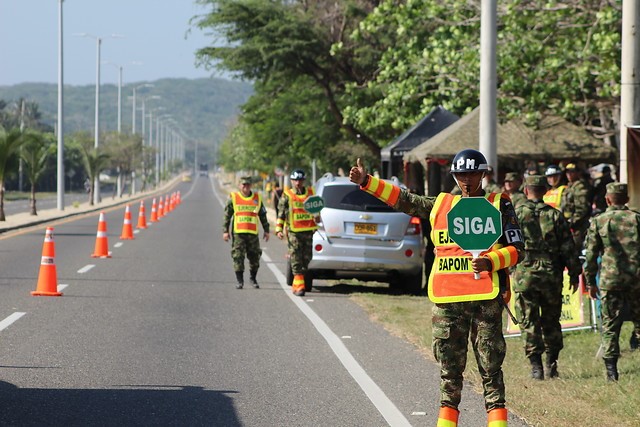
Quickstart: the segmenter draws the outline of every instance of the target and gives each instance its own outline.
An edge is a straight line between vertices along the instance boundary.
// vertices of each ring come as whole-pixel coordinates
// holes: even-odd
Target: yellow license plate
[[[359,223],[355,223],[354,226],[354,230],[355,234],[363,234],[376,235],[377,233],[377,224]]]

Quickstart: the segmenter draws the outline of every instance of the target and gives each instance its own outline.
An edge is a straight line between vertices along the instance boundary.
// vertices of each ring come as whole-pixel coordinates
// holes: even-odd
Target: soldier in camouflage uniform
[[[225,207],[223,223],[223,240],[228,241],[232,235],[232,246],[231,255],[237,282],[236,289],[242,289],[244,285],[244,277],[243,279],[245,255],[249,261],[250,281],[254,288],[260,288],[256,278],[262,252],[258,235],[258,219],[262,225],[264,232],[263,239],[268,242],[269,236],[269,226],[266,209],[259,194],[251,191],[252,177],[242,177],[241,182],[241,191],[232,193]],[[228,233],[230,225],[232,226],[232,234]]]
[[[515,172],[510,172],[505,175],[504,184],[505,193],[507,193],[511,199],[514,208],[516,208],[521,204],[525,202],[527,198],[522,190],[520,189],[522,184],[522,180],[519,174]]]
[[[575,244],[579,251],[582,250],[586,233],[589,227],[589,220],[591,216],[591,207],[593,188],[582,176],[580,170],[575,164],[571,163],[566,166],[565,171],[568,180],[568,184],[562,195],[561,207],[560,208],[568,222],[572,232]]]
[[[524,341],[525,356],[530,360],[533,379],[544,380],[544,370],[542,364],[542,353],[546,351],[546,370],[549,378],[558,377],[557,365],[558,355],[563,346],[563,339],[560,321],[562,305],[563,271],[567,267],[573,292],[577,290],[581,266],[570,229],[561,212],[544,203],[542,198],[546,192],[546,178],[540,175],[527,177],[525,191],[528,200],[516,207],[516,214],[523,233],[525,245],[525,259],[517,265],[514,274],[514,290],[516,294],[516,308]]]
[[[502,189],[500,187],[497,183],[494,178],[494,171],[492,167],[488,165],[488,170],[487,170],[483,179],[483,184],[482,186],[486,194],[493,193],[500,193]]]
[[[619,337],[623,319],[622,314],[625,303],[629,306],[634,327],[634,334],[636,338],[640,337],[640,215],[626,206],[628,202],[627,185],[615,182],[607,184],[605,198],[608,206],[605,212],[593,218],[586,238],[586,260],[584,270],[585,279],[591,298],[596,299],[599,293],[602,303],[602,338],[604,350],[604,358],[607,380],[618,381],[617,361],[620,355]],[[599,256],[601,256],[599,283],[596,283]]]
[[[350,180],[359,185],[361,189],[375,196],[395,209],[420,218],[430,218],[432,229],[431,237],[436,248],[435,259],[429,279],[429,298],[434,301],[432,318],[434,355],[441,367],[441,404],[437,426],[457,426],[468,344],[471,340],[484,390],[485,407],[492,426],[507,426],[507,414],[505,403],[505,386],[501,367],[506,353],[506,346],[502,330],[502,310],[508,295],[507,282],[507,268],[515,265],[521,257],[524,246],[513,207],[508,196],[494,193],[486,194],[482,187],[482,179],[488,168],[487,160],[479,151],[468,149],[457,153],[452,162],[451,171],[464,197],[486,197],[502,214],[503,235],[493,247],[475,259],[449,239],[446,215],[452,205],[460,197],[447,193],[441,193],[436,197],[418,196],[366,173],[359,159],[350,172]],[[488,283],[492,289],[490,293],[486,287]],[[474,273],[479,274],[479,279],[474,279]]]
[[[305,283],[305,278],[312,255],[313,234],[317,228],[315,221],[315,216],[307,212],[303,207],[304,201],[310,196],[314,194],[312,187],[305,187],[306,176],[303,170],[297,169],[291,173],[290,178],[293,188],[284,191],[279,203],[279,215],[275,229],[277,237],[282,240],[286,231],[288,243],[288,252],[293,276],[292,291],[296,296],[304,296],[306,291],[310,290],[310,283]]]

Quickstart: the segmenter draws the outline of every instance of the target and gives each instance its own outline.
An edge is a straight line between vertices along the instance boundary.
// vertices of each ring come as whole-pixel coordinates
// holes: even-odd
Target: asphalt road
[[[106,210],[109,245],[113,253],[110,259],[91,259],[95,243],[98,213],[64,219],[54,225],[55,260],[62,297],[34,297],[29,294],[36,287],[45,226],[0,237],[0,425],[127,426],[131,425],[248,426],[433,426],[437,422],[439,369],[409,344],[388,334],[344,294],[344,287],[318,281],[319,288],[303,298],[293,297],[284,283],[285,244],[275,238],[264,244],[262,267],[258,275],[260,289],[235,290],[229,244],[221,240],[222,192],[212,180],[200,176],[191,183],[178,183],[183,202],[173,212],[135,235],[135,240],[119,241],[124,206]],[[460,424],[464,426],[486,426],[482,398],[468,386],[464,392]],[[513,418],[510,425],[525,425]],[[132,214],[136,223],[137,207]]]

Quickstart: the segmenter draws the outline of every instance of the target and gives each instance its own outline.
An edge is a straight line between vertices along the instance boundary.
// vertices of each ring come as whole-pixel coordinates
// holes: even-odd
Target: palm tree
[[[15,161],[17,157],[17,153],[19,148],[23,142],[22,134],[19,128],[13,128],[7,132],[3,127],[0,126],[0,221],[6,221],[4,209],[4,199],[5,191],[4,184],[7,173],[15,166]]]
[[[30,207],[30,215],[37,215],[36,202],[36,184],[47,169],[48,159],[55,154],[57,148],[53,138],[53,134],[47,134],[37,131],[29,130],[24,133],[24,144],[20,152],[20,156],[24,163],[27,178],[31,184]]]
[[[86,132],[77,132],[72,138],[72,143],[78,146],[82,154],[83,164],[90,184],[89,197],[89,205],[94,205],[95,178],[99,176],[100,172],[108,166],[110,157],[104,152],[102,147],[95,148],[93,145],[94,143],[92,137]]]

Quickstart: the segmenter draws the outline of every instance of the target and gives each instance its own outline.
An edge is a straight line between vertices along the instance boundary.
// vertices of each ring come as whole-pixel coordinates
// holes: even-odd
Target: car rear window
[[[322,195],[325,202],[325,207],[337,209],[357,211],[390,212],[394,212],[394,210],[383,202],[371,195],[361,190],[355,185],[329,185],[324,187]]]

